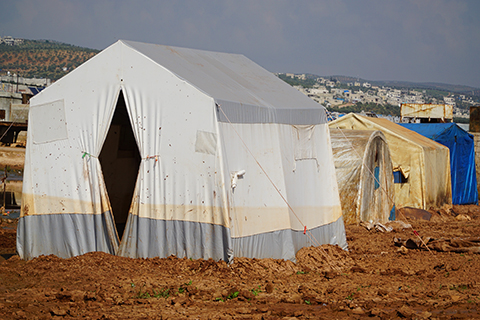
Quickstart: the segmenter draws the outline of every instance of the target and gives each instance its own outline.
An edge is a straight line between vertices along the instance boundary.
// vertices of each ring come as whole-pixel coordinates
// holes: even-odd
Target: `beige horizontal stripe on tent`
[[[303,231],[305,226],[309,229],[311,229],[337,221],[342,215],[341,207],[339,206],[309,207],[294,207],[295,212],[299,219],[286,207],[260,207],[256,208],[248,207],[239,207],[235,208],[235,215],[237,218],[232,221],[232,238],[241,237],[287,229],[299,231]]]

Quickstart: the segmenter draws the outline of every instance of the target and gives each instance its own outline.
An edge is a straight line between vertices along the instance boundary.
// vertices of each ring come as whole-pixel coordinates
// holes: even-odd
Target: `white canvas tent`
[[[337,180],[345,224],[356,224],[362,221],[367,221],[384,223],[388,221],[395,200],[393,170],[389,148],[384,134],[380,131],[330,129],[331,141],[334,158]]]
[[[243,56],[125,41],[118,41],[33,98],[30,109],[21,216],[17,233],[17,250],[22,258],[28,259],[44,254],[69,257],[93,251],[102,251],[129,257],[165,257],[173,254],[179,257],[229,259],[234,256],[294,259],[296,251],[304,246],[332,243],[347,247],[324,108]]]

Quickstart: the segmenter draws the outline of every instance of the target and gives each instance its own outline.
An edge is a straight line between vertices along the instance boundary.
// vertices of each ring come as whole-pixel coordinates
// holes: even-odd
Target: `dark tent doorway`
[[[133,196],[136,181],[141,158],[136,142],[126,107],[125,100],[122,92],[120,92],[110,127],[106,139],[99,157],[109,198],[113,213],[118,234],[121,240],[123,234]]]

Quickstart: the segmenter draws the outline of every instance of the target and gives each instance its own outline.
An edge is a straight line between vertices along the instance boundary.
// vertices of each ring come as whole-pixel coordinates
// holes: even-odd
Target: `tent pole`
[[[6,205],[6,189],[7,171],[7,166],[5,166],[4,169],[4,176],[2,180],[3,180],[3,208],[2,206],[3,211],[5,211]]]

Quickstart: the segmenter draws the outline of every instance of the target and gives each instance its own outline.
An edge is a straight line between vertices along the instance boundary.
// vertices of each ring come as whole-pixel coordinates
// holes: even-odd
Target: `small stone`
[[[376,308],[373,308],[369,311],[370,315],[375,316],[379,316],[384,312],[380,309]]]
[[[353,266],[355,267],[352,267],[350,271],[353,272],[362,273],[366,273],[366,270],[364,268],[357,266]]]
[[[288,303],[298,304],[302,302],[302,296],[299,294],[291,294],[293,295],[283,298],[282,299],[283,302]]]
[[[304,315],[304,311],[302,310],[298,310],[294,312],[294,316],[296,317],[300,317]]]
[[[404,305],[405,306],[403,306],[397,310],[397,313],[401,316],[409,318],[410,317],[414,314],[414,311],[410,308]]]
[[[240,296],[241,296],[248,300],[252,300],[255,299],[255,294],[252,292],[248,290],[243,290],[240,292]]]
[[[87,291],[85,295],[84,296],[84,300],[89,301],[93,301],[97,299],[95,292]]]
[[[463,214],[460,214],[456,216],[455,219],[459,221],[470,221],[471,219],[471,217],[467,215]]]
[[[218,291],[213,294],[213,298],[214,300],[218,298],[223,298],[223,295],[221,291]]]
[[[61,316],[66,316],[67,314],[67,310],[62,309],[52,308],[50,311],[50,312],[52,315]]]
[[[329,271],[327,273],[326,271],[324,275],[326,279],[332,279],[338,276],[338,273],[337,272]]]
[[[397,249],[397,252],[405,255],[406,254],[408,253],[408,249],[404,246],[402,245],[401,247]]]
[[[422,319],[429,319],[432,315],[433,314],[427,311],[425,311],[421,313],[420,312],[419,317]]]
[[[68,312],[68,314],[72,317],[76,317],[78,316],[78,312],[74,310],[70,309]]]
[[[352,313],[357,314],[363,314],[365,313],[361,307],[357,307],[353,309],[352,308]]]
[[[451,298],[452,302],[456,302],[460,301],[462,297],[459,295],[451,295]]]
[[[239,308],[235,311],[237,311],[237,313],[242,314],[251,314],[251,310],[247,308]]]
[[[84,291],[78,290],[74,290],[70,292],[71,297],[70,300],[70,301],[75,302],[81,301],[85,299],[86,292]]]
[[[388,293],[385,289],[379,289],[377,293],[378,295],[383,297],[389,294]]]
[[[265,288],[266,292],[270,294],[271,293],[272,293],[274,289],[272,284],[268,283],[270,284],[267,284]]]
[[[269,309],[268,306],[264,305],[266,306],[259,306],[257,307],[257,311],[262,313],[266,313],[268,310]]]

